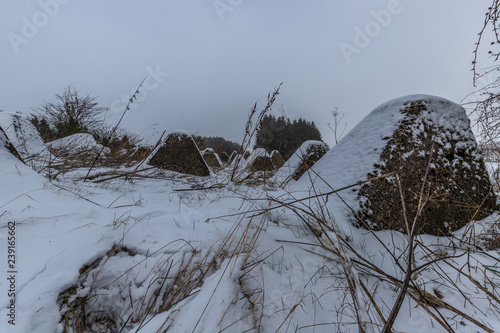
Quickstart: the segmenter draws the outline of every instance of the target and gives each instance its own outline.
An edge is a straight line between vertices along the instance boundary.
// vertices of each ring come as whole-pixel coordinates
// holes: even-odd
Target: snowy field
[[[315,231],[311,211],[297,203],[282,207],[281,200],[291,201],[291,194],[267,184],[250,186],[228,183],[226,173],[200,178],[153,170],[139,171],[131,181],[111,177],[131,170],[94,169],[90,181],[82,181],[88,169],[77,169],[51,182],[17,160],[5,151],[0,150],[0,188],[4,189],[0,195],[0,241],[4,255],[0,256],[0,266],[4,275],[15,276],[15,326],[9,323],[9,296],[10,282],[3,278],[0,284],[1,303],[0,316],[0,332],[78,332],[84,324],[98,332],[319,332],[380,331],[398,295],[398,285],[405,277],[407,236],[397,232],[370,232],[353,228],[338,220],[329,230]],[[455,232],[455,238],[419,237],[415,250],[416,264],[419,268],[394,324],[394,332],[492,332],[500,330],[498,314],[498,252],[482,250],[472,244],[488,233],[495,216]],[[9,222],[15,223],[15,267],[9,268],[7,258]],[[76,317],[86,313],[86,323]]]
[[[206,177],[189,176],[154,168],[145,163],[129,167],[75,168],[47,153],[41,138],[18,151],[28,163],[27,166],[0,145],[0,269],[0,332],[201,332],[381,332],[386,324],[394,321],[391,332],[500,332],[498,283],[500,279],[498,213],[469,224],[447,236],[417,235],[412,243],[407,235],[398,231],[371,231],[354,227],[349,218],[351,212],[346,204],[356,204],[354,192],[377,159],[388,129],[383,127],[399,109],[387,110],[382,107],[383,117],[369,116],[297,181],[289,180],[283,188],[278,187],[289,175],[265,173],[261,177],[249,176],[241,166],[231,182],[232,166]],[[4,116],[0,122],[15,146],[19,147],[36,134],[17,119]],[[28,157],[43,156],[42,162]],[[368,130],[375,123],[376,133]],[[0,142],[6,139],[0,131]]]

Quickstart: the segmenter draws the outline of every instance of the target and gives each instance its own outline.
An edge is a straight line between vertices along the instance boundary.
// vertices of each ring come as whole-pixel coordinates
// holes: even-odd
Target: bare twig
[[[136,97],[139,92],[140,89],[148,77],[149,76],[146,76],[139,85],[136,90],[132,96],[129,100],[128,103],[119,120],[106,139],[100,150],[97,154],[85,177],[84,181],[86,181],[91,171],[97,162],[113,135],[115,133],[124,117],[128,110],[130,110],[130,106],[134,101],[134,100],[138,98]]]
[[[248,119],[246,124],[245,133],[238,154],[235,159],[234,163],[234,167],[232,171],[230,180],[235,181],[237,173],[243,158],[244,153],[249,149],[253,138],[260,125],[262,119],[265,115],[271,108],[280,92],[280,89],[283,83],[280,83],[273,93],[268,93],[268,100],[266,106],[258,115],[254,125],[254,119],[253,119],[257,112],[257,101],[254,105],[250,111]]]

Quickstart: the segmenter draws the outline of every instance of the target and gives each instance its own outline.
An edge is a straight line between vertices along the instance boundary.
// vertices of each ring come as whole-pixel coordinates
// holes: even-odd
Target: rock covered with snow
[[[38,171],[43,168],[49,163],[55,160],[54,156],[50,152],[37,130],[31,122],[20,114],[13,114],[0,111],[0,126],[16,150],[25,162],[26,163]]]
[[[275,173],[274,179],[278,184],[279,186],[283,186],[287,184],[292,180],[297,180],[313,165],[323,156],[327,153],[328,149],[327,145],[321,141],[309,140],[303,143],[292,155],[280,169]]]
[[[207,148],[202,151],[202,155],[207,165],[214,170],[220,169],[221,165],[222,167],[222,162],[219,157],[217,153],[211,148]]]
[[[209,176],[211,171],[204,159],[199,149],[190,133],[185,131],[177,130],[170,133],[163,142],[152,155],[151,159],[147,163],[153,166],[163,169],[178,172],[180,173],[201,176]]]
[[[411,95],[386,102],[375,109],[322,158],[312,169],[318,176],[313,176],[315,191],[326,192],[363,182],[339,193],[345,204],[334,195],[329,195],[329,207],[335,207],[336,213],[342,212],[358,225],[375,229],[393,229],[407,232],[404,211],[410,224],[415,217],[420,203],[425,204],[417,220],[417,233],[441,235],[462,227],[473,219],[483,219],[496,208],[495,199],[483,160],[470,127],[470,122],[464,109],[459,105],[443,98],[426,95]],[[302,177],[299,182],[302,186],[311,188],[309,177]],[[356,220],[347,205],[354,209],[363,222]],[[400,179],[401,191],[398,185],[396,173]],[[405,203],[403,207],[401,196]]]

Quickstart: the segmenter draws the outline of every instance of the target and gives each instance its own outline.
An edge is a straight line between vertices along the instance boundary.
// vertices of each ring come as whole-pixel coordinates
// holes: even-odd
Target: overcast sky
[[[0,109],[9,112],[28,112],[72,84],[77,90],[99,96],[100,105],[111,107],[110,123],[115,123],[126,105],[122,100],[128,98],[145,76],[149,75],[139,100],[124,121],[124,127],[147,136],[176,129],[184,129],[203,136],[221,136],[234,141],[241,140],[249,109],[257,100],[263,108],[268,93],[282,81],[283,85],[272,113],[279,116],[284,110],[290,118],[301,117],[316,123],[328,145],[333,143],[333,134],[326,125],[333,120],[331,112],[336,105],[345,116],[344,120],[350,129],[379,104],[400,96],[418,93],[437,95],[458,102],[473,90],[471,67],[474,45],[490,0],[419,0],[345,1],[323,0],[162,0],[139,1],[119,0],[67,0],[15,1],[3,1],[0,16],[0,72],[3,83],[0,92]]]

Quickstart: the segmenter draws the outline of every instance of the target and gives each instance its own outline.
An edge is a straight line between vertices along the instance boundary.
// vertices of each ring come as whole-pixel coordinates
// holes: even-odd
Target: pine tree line
[[[269,152],[277,149],[286,161],[302,143],[308,140],[315,140],[322,141],[322,137],[320,132],[314,123],[300,118],[292,121],[284,116],[281,116],[277,118],[271,115],[266,115],[262,120],[256,135],[256,142],[253,148],[264,148]]]

